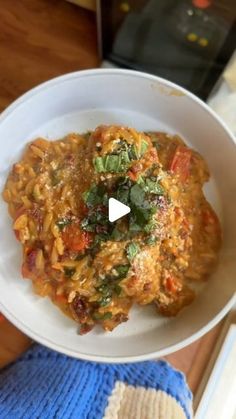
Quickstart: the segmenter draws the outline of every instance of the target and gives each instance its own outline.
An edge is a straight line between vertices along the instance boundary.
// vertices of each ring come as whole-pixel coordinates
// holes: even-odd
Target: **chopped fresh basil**
[[[99,299],[98,303],[100,307],[104,307],[110,304],[112,298],[111,295],[106,295],[102,296],[100,300]]]
[[[120,265],[114,266],[111,273],[106,274],[104,278],[99,278],[100,284],[96,289],[101,295],[101,297],[98,301],[98,303],[100,307],[104,307],[109,304],[112,298],[113,293],[114,293],[119,296],[122,290],[120,286],[119,287],[119,282],[126,277],[130,267],[129,263],[125,265]],[[117,271],[115,272],[117,273],[113,273],[113,270]]]
[[[144,230],[144,232],[149,233],[151,233],[156,227],[156,220],[152,219],[145,225]]]
[[[156,236],[152,235],[151,235],[146,239],[145,243],[148,245],[152,245],[157,244],[155,243],[159,240],[158,239]]]
[[[98,156],[93,160],[93,164],[96,172],[100,173],[104,173],[108,172],[113,173],[119,173],[126,172],[128,169],[132,160],[138,160],[146,151],[148,147],[148,143],[142,139],[141,145],[140,152],[138,152],[137,147],[134,145],[129,146],[123,142],[119,148],[112,154],[108,154],[104,156]]]
[[[126,252],[127,258],[131,261],[133,260],[140,250],[140,248],[138,244],[134,242],[130,242],[126,248]]]
[[[134,236],[135,233],[142,232],[143,228],[143,225],[138,224],[135,220],[131,218],[130,221],[129,226],[129,230],[131,234],[132,232]]]
[[[115,226],[111,233],[110,238],[112,240],[116,241],[120,241],[125,238],[126,233],[120,231],[117,227],[118,226]]]
[[[145,193],[143,189],[137,184],[136,184],[131,188],[130,193],[130,199],[131,203],[132,203],[136,206],[142,205],[145,195]]]
[[[94,160],[94,167],[97,172],[100,173],[105,171],[104,162],[104,158],[102,157],[96,157]]]
[[[136,146],[134,144],[130,146],[129,151],[129,156],[131,160],[135,160],[139,159],[139,154]]]
[[[148,146],[148,143],[144,140],[141,141],[140,153],[137,148],[134,144],[130,146],[129,151],[129,155],[131,160],[137,160],[143,156],[147,150]]]
[[[121,164],[120,157],[119,155],[107,155],[105,158],[105,163],[104,168],[106,169],[102,171],[106,172],[110,172],[115,173],[119,172],[121,168]]]
[[[143,178],[141,175],[138,180],[138,183],[141,188],[147,193],[149,193],[158,195],[162,195],[164,194],[164,190],[163,188],[158,182],[157,178],[153,176],[149,178]]]
[[[99,173],[105,172],[116,173],[125,172],[127,171],[130,164],[130,161],[129,156],[127,151],[122,151],[118,154],[109,154],[105,156],[101,157],[96,157],[94,160],[94,166],[95,170]]]
[[[145,191],[149,193],[160,195],[163,195],[164,191],[162,187],[156,180],[152,180],[148,178],[147,178],[145,182]]]
[[[158,200],[164,193],[162,186],[158,183],[159,179],[153,175],[153,168],[148,177],[140,176],[137,183],[133,181],[127,176],[120,176],[108,187],[107,183],[101,182],[97,185],[93,184],[91,188],[82,195],[88,210],[86,217],[81,222],[81,228],[86,231],[95,233],[92,244],[90,246],[89,251],[94,254],[98,251],[102,242],[109,240],[119,241],[132,239],[140,233],[150,234],[156,228],[156,220],[154,216],[158,210]],[[131,210],[130,214],[120,223],[109,223],[108,216],[108,201],[111,196],[129,206]],[[119,154],[107,155],[103,163],[105,168],[109,168],[114,167],[114,162],[119,158],[119,167],[124,167],[131,158],[128,154],[127,148],[119,150]]]
[[[132,214],[130,218],[130,222],[136,224],[138,224],[141,228],[149,221],[150,217],[152,214],[152,209],[149,208],[144,206],[133,206],[132,209]]]
[[[130,265],[128,264],[124,265],[116,265],[114,268],[118,274],[119,275],[114,278],[116,279],[122,279],[126,277],[130,267]]]
[[[143,156],[144,153],[145,155],[145,151],[146,153],[148,147],[148,143],[144,140],[142,140],[141,145],[140,155]]]
[[[110,291],[109,285],[105,283],[102,284],[98,287],[96,288],[99,292],[103,294],[103,296],[110,296],[111,292]]]
[[[128,204],[129,200],[129,190],[124,189],[120,188],[117,192],[116,199],[120,201],[124,204]]]
[[[59,219],[56,223],[56,224],[58,227],[61,232],[66,226],[71,224],[72,223],[71,219],[65,218],[61,218],[63,219]]]
[[[92,316],[94,320],[107,320],[112,318],[112,313],[110,312],[101,313],[97,312],[94,312]]]
[[[71,278],[74,274],[76,270],[74,267],[66,267],[66,266],[63,268],[65,276],[69,278]]]
[[[88,207],[95,206],[101,204],[105,203],[104,202],[107,198],[107,196],[104,185],[97,185],[93,184],[91,188],[83,193],[83,197],[84,201]]]

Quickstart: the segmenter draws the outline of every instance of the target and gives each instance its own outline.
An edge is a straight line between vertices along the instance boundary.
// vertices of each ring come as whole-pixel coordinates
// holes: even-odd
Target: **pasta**
[[[123,126],[99,126],[95,131],[84,134],[69,134],[65,138],[54,141],[38,138],[28,145],[20,161],[14,165],[8,177],[3,194],[13,221],[13,229],[23,248],[22,276],[32,280],[35,290],[39,295],[48,296],[62,311],[80,324],[80,334],[88,332],[98,323],[106,330],[111,330],[122,322],[127,321],[129,311],[134,303],[142,305],[155,304],[158,313],[167,316],[174,316],[185,306],[191,303],[195,296],[193,284],[205,281],[216,265],[221,241],[221,230],[217,216],[203,195],[202,186],[210,177],[205,161],[199,154],[187,147],[179,137],[157,132],[143,133]],[[111,196],[132,208],[129,214],[113,223],[108,221],[108,201]]]

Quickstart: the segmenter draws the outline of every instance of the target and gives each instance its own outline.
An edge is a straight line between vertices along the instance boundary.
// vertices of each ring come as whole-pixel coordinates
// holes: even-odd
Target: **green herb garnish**
[[[158,240],[158,238],[156,236],[152,235],[150,235],[145,241],[146,244],[149,245],[155,245]]]
[[[126,277],[130,267],[129,263],[125,265],[118,265],[114,266],[114,267],[110,273],[106,274],[104,278],[100,278],[101,284],[95,289],[101,294],[101,298],[97,301],[100,307],[104,307],[108,305],[111,301],[113,293],[114,293],[119,296],[122,292],[122,288],[120,287],[119,282]],[[113,270],[117,271],[115,272],[117,273],[113,273]]]
[[[112,313],[110,312],[101,313],[97,312],[95,312],[92,314],[92,318],[95,320],[107,320],[112,318]]]
[[[98,156],[93,160],[93,164],[96,172],[101,173],[118,173],[127,172],[130,165],[133,160],[138,160],[146,151],[148,147],[148,143],[142,139],[140,153],[135,145],[129,145],[123,141],[121,146],[111,154],[108,154],[104,156]]]
[[[163,195],[164,194],[164,190],[162,186],[159,183],[157,178],[153,176],[152,176],[149,178],[143,178],[141,175],[138,180],[138,185],[147,193],[159,195]]]
[[[135,242],[131,242],[131,244],[130,242],[126,248],[126,252],[127,258],[131,261],[133,260],[140,250],[140,246],[136,243]]]
[[[99,292],[103,294],[103,296],[107,296],[110,295],[111,292],[110,291],[109,285],[106,283],[101,284],[99,287],[96,288]]]
[[[131,145],[129,149],[129,155],[131,160],[138,160],[139,158],[139,154],[136,146],[135,145]]]
[[[108,173],[118,173],[125,172],[127,171],[130,164],[130,161],[129,156],[127,151],[121,151],[120,154],[116,155],[111,154],[101,157],[96,157],[93,162],[95,170],[99,173],[103,173],[101,172]]]
[[[120,241],[124,239],[126,235],[126,233],[125,232],[121,232],[117,227],[118,226],[115,226],[111,233],[110,238],[112,240],[116,241]]]
[[[105,159],[102,157],[96,157],[94,160],[94,167],[97,172],[100,173],[105,171]]]
[[[150,221],[145,225],[144,230],[145,233],[151,233],[156,228],[157,224],[156,220],[152,219],[150,219]]]
[[[110,295],[104,295],[98,302],[98,303],[100,307],[104,307],[110,304],[112,296]]]
[[[145,181],[145,183],[144,190],[148,193],[159,195],[163,195],[164,191],[162,187],[158,182],[157,180],[152,180],[148,178]]]
[[[130,265],[128,264],[124,265],[116,265],[114,268],[118,274],[118,276],[115,276],[115,279],[122,279],[126,277],[130,267]]]
[[[93,184],[91,188],[83,193],[83,197],[84,201],[88,207],[89,207],[101,204],[106,204],[107,202],[107,196],[105,188],[103,184],[97,185]]]
[[[142,205],[143,202],[145,197],[145,192],[138,184],[134,184],[131,189],[130,192],[130,199],[131,203],[135,205],[136,206]]]
[[[140,155],[143,156],[144,153],[145,155],[145,151],[146,153],[148,147],[148,143],[144,140],[142,140],[141,145]]]

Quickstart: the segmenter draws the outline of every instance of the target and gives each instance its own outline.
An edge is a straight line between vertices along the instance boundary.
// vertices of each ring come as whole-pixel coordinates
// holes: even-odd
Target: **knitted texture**
[[[29,419],[43,418],[72,419],[100,419],[104,417],[106,408],[113,390],[118,382],[124,383],[130,386],[151,389],[160,390],[173,397],[182,408],[188,419],[192,418],[191,409],[192,395],[186,384],[184,375],[174,369],[164,361],[138,363],[134,364],[101,364],[76,360],[45,348],[39,345],[35,345],[18,360],[0,372],[0,419],[18,419],[22,418]]]

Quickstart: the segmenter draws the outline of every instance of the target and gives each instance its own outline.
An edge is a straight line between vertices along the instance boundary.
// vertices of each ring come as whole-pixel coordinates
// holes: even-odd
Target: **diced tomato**
[[[167,278],[166,279],[165,284],[167,291],[174,294],[179,290],[179,286],[176,280],[177,279],[172,276],[171,276]]]
[[[67,226],[65,230],[62,234],[63,241],[67,248],[74,251],[81,251],[88,247],[88,246],[90,242],[90,234],[87,232],[83,232],[78,225],[72,224]]]
[[[178,145],[176,149],[173,157],[170,163],[169,170],[179,175],[180,179],[184,182],[188,177],[190,173],[190,169],[191,157],[192,155],[191,150],[181,145]]]
[[[132,181],[136,181],[138,177],[138,173],[135,173],[131,171],[133,170],[129,170],[127,174],[128,174],[128,175]]]

